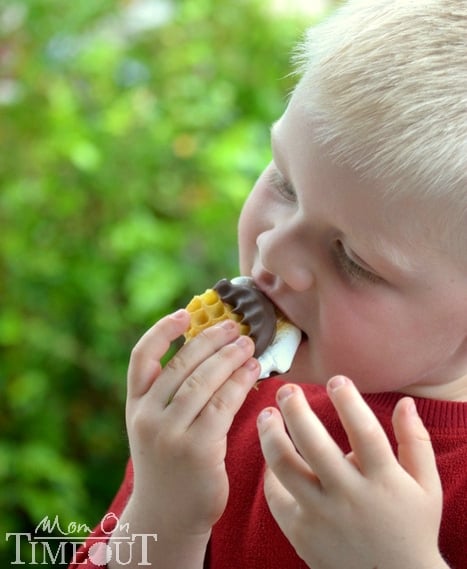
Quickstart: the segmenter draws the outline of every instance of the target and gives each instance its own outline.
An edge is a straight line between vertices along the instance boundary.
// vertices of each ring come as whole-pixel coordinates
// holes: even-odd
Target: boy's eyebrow
[[[273,154],[276,158],[278,157],[280,158],[281,153],[279,144],[278,143],[278,137],[276,132],[277,130],[277,126],[279,122],[279,118],[278,120],[274,121],[271,126],[270,129],[270,139],[271,149]]]
[[[276,119],[276,120],[272,122],[270,129],[271,136],[273,136],[273,132],[275,128],[279,121],[279,119]]]
[[[270,132],[271,144],[275,141],[276,135],[275,131],[276,131],[279,120],[279,119],[273,122],[270,127]]]
[[[274,147],[275,143],[276,145],[276,141],[277,135],[276,134],[277,126],[279,122],[279,120],[280,119],[276,120],[271,124],[270,131],[271,146]]]
[[[391,245],[376,236],[372,239],[371,246],[375,253],[375,254],[381,257],[381,259],[385,260],[396,269],[398,269],[403,272],[412,272],[418,270],[415,262],[408,256],[401,252],[398,248]]]

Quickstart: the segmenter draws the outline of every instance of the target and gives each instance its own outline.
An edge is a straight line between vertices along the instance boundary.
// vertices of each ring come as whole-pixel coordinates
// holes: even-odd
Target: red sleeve
[[[100,522],[89,535],[86,541],[77,551],[69,566],[69,569],[86,567],[91,568],[102,569],[106,565],[107,553],[107,543],[127,503],[132,491],[133,485],[133,469],[131,461],[129,461],[126,468],[124,479],[117,493],[106,514]]]

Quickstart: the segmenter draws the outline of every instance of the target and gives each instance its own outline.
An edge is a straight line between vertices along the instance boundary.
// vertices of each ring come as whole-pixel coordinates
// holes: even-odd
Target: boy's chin
[[[281,379],[286,382],[311,384],[312,383],[323,383],[316,379],[318,378],[313,378],[311,355],[309,351],[309,338],[304,334],[302,334],[302,339],[298,348],[294,359],[288,372],[280,376]]]

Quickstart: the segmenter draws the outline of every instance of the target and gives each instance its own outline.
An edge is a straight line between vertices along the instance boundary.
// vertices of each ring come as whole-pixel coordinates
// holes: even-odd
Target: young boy
[[[124,482],[107,517],[78,555],[75,566],[152,566],[158,569],[195,568],[432,569],[467,567],[467,255],[467,4],[458,0],[352,0],[325,23],[311,31],[298,57],[301,77],[284,114],[272,129],[273,160],[258,180],[242,212],[239,227],[240,268],[303,332],[303,339],[291,369],[285,376],[264,380],[253,390],[259,372],[251,339],[241,336],[230,321],[209,329],[183,347],[163,370],[159,362],[171,343],[188,328],[189,316],[183,309],[162,319],[143,336],[133,351],[128,374],[127,424],[132,459]],[[110,537],[109,545],[95,543]]]

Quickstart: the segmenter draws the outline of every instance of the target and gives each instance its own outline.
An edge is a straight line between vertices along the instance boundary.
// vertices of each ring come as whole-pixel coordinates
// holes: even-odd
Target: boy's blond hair
[[[309,31],[297,54],[298,70],[301,76],[298,86],[315,121],[318,141],[328,145],[336,160],[349,165],[367,177],[385,180],[387,191],[394,196],[411,194],[422,197],[448,198],[466,224],[467,200],[467,0],[350,0],[329,19]]]

